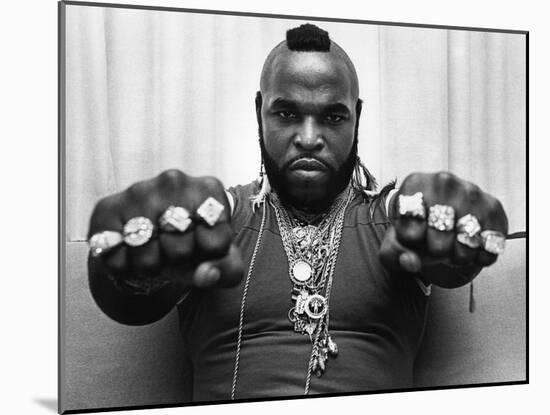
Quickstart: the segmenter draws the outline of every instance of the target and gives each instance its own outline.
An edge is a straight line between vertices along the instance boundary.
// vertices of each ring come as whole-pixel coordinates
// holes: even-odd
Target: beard
[[[294,160],[291,160],[281,167],[276,160],[271,157],[265,147],[262,129],[259,130],[260,139],[260,147],[266,173],[271,186],[276,192],[280,199],[283,203],[301,211],[308,213],[320,213],[328,210],[338,195],[343,192],[350,182],[357,160],[357,132],[354,137],[354,142],[350,153],[342,165],[337,169],[331,166],[327,166],[328,170],[328,182],[321,187],[318,191],[299,191],[294,183],[290,181],[286,173]],[[301,154],[300,157],[309,156],[313,156],[308,154]]]

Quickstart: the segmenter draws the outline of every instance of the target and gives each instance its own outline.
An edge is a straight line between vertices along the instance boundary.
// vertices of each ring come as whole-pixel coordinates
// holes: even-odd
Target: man
[[[262,157],[266,173],[261,180],[225,191],[221,183],[215,178],[194,178],[174,169],[98,201],[90,222],[89,280],[92,293],[101,310],[120,323],[138,325],[157,321],[178,305],[181,327],[192,365],[193,401],[392,389],[412,386],[413,362],[421,340],[431,284],[452,288],[468,283],[503,251],[507,219],[500,202],[474,185],[446,172],[410,174],[396,192],[390,184],[376,194],[374,179],[357,157],[358,129],[361,106],[357,76],[350,58],[323,30],[309,24],[287,31],[287,39],[274,48],[264,64],[256,105]]]

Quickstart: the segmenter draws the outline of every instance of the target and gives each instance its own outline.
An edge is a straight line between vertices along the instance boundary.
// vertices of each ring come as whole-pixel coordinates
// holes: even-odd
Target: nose
[[[322,149],[324,145],[324,139],[322,134],[322,130],[316,121],[315,117],[310,116],[304,117],[303,121],[300,125],[299,129],[296,134],[294,142],[296,146],[303,150],[308,151],[317,151]]]

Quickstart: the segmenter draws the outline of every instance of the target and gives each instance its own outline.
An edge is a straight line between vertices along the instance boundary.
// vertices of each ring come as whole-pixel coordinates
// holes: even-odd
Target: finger
[[[142,245],[136,246],[126,246],[126,259],[129,266],[128,271],[138,278],[142,276],[148,277],[157,275],[161,271],[163,261],[157,235],[158,234],[157,219],[162,211],[166,208],[166,203],[156,190],[154,181],[150,180],[136,183],[122,193],[122,206],[124,206],[122,213],[124,226],[132,219],[139,217],[144,217],[150,220],[153,225],[153,234],[150,239]]]
[[[407,248],[398,241],[395,228],[392,226],[387,231],[383,241],[379,252],[381,263],[387,268],[391,270],[404,270],[413,273],[419,272],[422,266],[422,262],[418,254]]]
[[[107,230],[121,232],[123,224],[123,218],[120,209],[121,194],[115,194],[102,199],[98,202],[94,208],[90,221],[88,235],[88,240],[95,234]]]
[[[108,271],[114,275],[118,276],[122,276],[128,273],[129,269],[129,263],[127,257],[127,248],[123,243],[121,245],[113,249],[101,254],[99,258],[101,259],[105,267]]]
[[[155,276],[159,273],[162,266],[162,256],[160,250],[159,244],[157,240],[152,240],[142,246],[134,247],[127,247],[128,257],[132,270],[136,276]]]
[[[190,261],[192,259],[195,248],[195,238],[192,232],[187,232],[183,233],[179,232],[161,232],[159,235],[159,243],[162,254],[168,263],[173,264],[179,264]]]
[[[88,235],[88,239],[95,234],[107,230],[118,232],[122,232],[123,224],[123,217],[120,211],[122,197],[120,193],[109,196],[99,201],[95,207],[91,217]],[[102,253],[97,259],[102,262],[107,271],[116,276],[122,275],[126,272],[128,267],[126,247],[123,243]]]
[[[479,208],[479,209],[484,211],[480,213],[480,223],[483,230],[492,230],[500,232],[504,235],[506,235],[508,231],[508,220],[501,203],[491,195],[485,194]],[[486,266],[492,265],[498,259],[498,255],[487,251],[481,247],[478,254],[476,261],[479,265]]]
[[[498,255],[490,253],[482,249],[481,249],[478,254],[476,260],[476,261],[479,265],[486,266],[492,265],[498,259]]]
[[[454,232],[450,231],[442,231],[435,229],[431,227],[428,227],[427,232],[426,243],[428,250],[429,255],[439,258],[449,257],[452,255],[454,246],[455,236]]]
[[[428,255],[437,258],[449,258],[453,255],[455,236],[454,230],[455,224],[455,205],[453,198],[446,198],[444,195],[438,194],[438,197],[430,198],[430,196],[427,197],[428,210],[427,211],[427,227],[426,244]]]
[[[411,209],[420,208],[423,212],[425,208],[421,198],[420,200],[414,198],[418,192],[404,190],[402,194],[396,194],[391,201],[393,205],[389,210],[393,212],[396,235],[400,243],[412,247],[421,245],[425,241],[426,223],[424,218],[400,215],[399,214],[401,207],[407,211],[410,207]],[[416,201],[416,203],[411,203],[411,201]],[[404,206],[400,206],[403,202]]]
[[[196,246],[199,250],[198,254],[200,258],[204,257],[210,259],[216,259],[224,257],[228,252],[232,238],[232,230],[229,223],[220,223],[211,228],[205,224],[198,224],[195,231],[195,240]]]
[[[424,219],[415,218],[402,216],[395,221],[396,235],[399,242],[406,246],[411,247],[420,246],[425,240],[427,227]]]
[[[453,254],[451,260],[453,264],[460,265],[467,265],[471,264],[475,262],[479,252],[479,250],[475,248],[470,247],[461,243],[455,238],[454,245]]]
[[[200,288],[209,288],[214,286],[223,287],[230,287],[235,285],[242,279],[244,267],[240,251],[235,244],[231,244],[230,248],[226,256],[220,260],[206,261],[200,264],[197,268],[193,276],[193,284]]]

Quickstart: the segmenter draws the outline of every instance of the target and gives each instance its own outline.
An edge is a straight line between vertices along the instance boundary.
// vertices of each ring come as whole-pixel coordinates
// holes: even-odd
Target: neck
[[[280,197],[274,189],[272,191],[289,213],[296,218],[309,224],[317,222],[322,219],[331,212],[336,205],[345,198],[350,188],[349,183],[348,186],[327,204],[325,208],[321,210],[317,209],[314,207],[305,206],[298,207],[294,205],[283,202]]]

